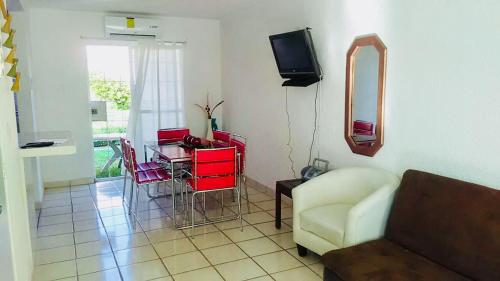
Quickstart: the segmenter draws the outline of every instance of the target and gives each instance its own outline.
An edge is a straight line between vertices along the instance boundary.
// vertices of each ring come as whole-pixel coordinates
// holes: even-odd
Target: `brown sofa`
[[[325,266],[324,280],[349,281],[378,280],[376,281],[405,280],[445,281],[450,280],[477,280],[500,281],[500,190],[493,189],[478,185],[414,170],[410,170],[405,173],[391,210],[385,236],[381,239],[342,249],[331,251],[323,255],[322,260]]]

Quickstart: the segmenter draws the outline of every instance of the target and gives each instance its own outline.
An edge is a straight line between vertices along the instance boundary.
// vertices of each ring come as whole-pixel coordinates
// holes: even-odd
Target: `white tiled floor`
[[[274,201],[272,197],[249,186],[250,214],[245,200],[242,208],[244,229],[240,231],[238,220],[196,228],[192,238],[189,230],[175,230],[172,224],[171,198],[150,200],[142,189],[140,197],[137,216],[129,216],[127,206],[121,203],[122,180],[47,190],[39,220],[36,246],[34,281],[58,280],[63,281],[117,280],[133,281],[232,280],[321,280],[323,267],[318,256],[311,253],[303,259],[297,255],[292,235],[292,207],[284,204],[282,212],[284,219],[280,230],[274,228]],[[216,198],[207,196],[208,214],[220,214]],[[237,210],[234,203],[226,196],[224,213],[228,215]]]

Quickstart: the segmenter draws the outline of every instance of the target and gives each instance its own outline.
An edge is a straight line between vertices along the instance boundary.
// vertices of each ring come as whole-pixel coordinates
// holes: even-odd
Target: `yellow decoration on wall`
[[[127,17],[126,19],[127,23],[127,28],[135,28],[135,18],[131,18]]]
[[[11,88],[11,90],[15,93],[19,92],[20,88],[20,85],[21,75],[18,71],[16,74],[16,77],[14,82]]]
[[[14,78],[16,78],[17,72],[17,65],[18,59],[14,59],[14,62],[11,68],[7,74],[7,76]]]
[[[11,29],[12,16],[10,15],[9,14],[4,25],[2,26],[1,31],[1,32],[6,33],[10,33]]]
[[[13,42],[15,31],[16,30],[12,29],[11,30],[9,34],[9,36],[3,44],[3,46],[7,48],[11,48],[12,49],[14,45],[13,46]]]
[[[17,49],[16,45],[14,45],[12,49],[7,56],[5,60],[6,63],[14,64],[15,60],[16,49]]]
[[[8,14],[8,12],[6,8],[3,0],[0,0],[0,7],[2,14],[5,20],[6,18],[7,20]]]

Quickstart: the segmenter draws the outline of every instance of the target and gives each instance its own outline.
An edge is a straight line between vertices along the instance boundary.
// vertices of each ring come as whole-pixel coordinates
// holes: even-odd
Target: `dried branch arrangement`
[[[207,99],[206,106],[204,106],[204,107],[199,104],[194,104],[197,106],[202,110],[206,112],[207,116],[208,119],[212,119],[213,112],[214,112],[216,108],[220,106],[220,105],[224,103],[224,100],[223,100],[219,102],[212,108],[210,107],[209,100],[209,95],[207,92]]]

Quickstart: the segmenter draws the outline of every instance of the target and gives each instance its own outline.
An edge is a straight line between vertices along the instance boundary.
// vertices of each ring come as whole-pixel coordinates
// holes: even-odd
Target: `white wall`
[[[19,154],[19,147],[17,137],[14,100],[14,93],[10,91],[12,84],[12,79],[2,74],[0,80],[0,203],[3,209],[0,215],[0,280],[31,280],[31,275],[33,264],[31,249],[28,208],[28,202],[25,183],[23,162]],[[11,66],[5,66],[4,60],[7,53],[8,49],[2,48],[0,56],[0,70],[5,71]],[[0,19],[1,25],[4,19]]]
[[[85,50],[86,41],[80,36],[104,38],[104,14],[36,9],[30,11],[31,27],[33,90],[36,100],[38,131],[71,130],[77,146],[77,153],[71,156],[53,157],[42,160],[44,182],[48,182],[87,178],[94,177],[92,159],[91,127],[88,106],[88,79]],[[203,113],[192,104],[203,103],[207,90],[211,93],[213,101],[221,98],[220,73],[220,46],[219,21],[211,20],[176,18],[161,18],[161,40],[187,41],[185,53],[185,89],[187,116],[187,123],[194,133],[200,135],[205,131],[206,123]]]
[[[285,111],[285,90],[280,87],[281,82],[268,41],[268,35],[310,26],[320,62],[326,74],[322,84],[319,144],[322,157],[329,159],[334,167],[353,165],[378,166],[400,173],[409,168],[420,169],[498,187],[500,183],[498,176],[500,147],[497,143],[500,133],[496,128],[500,121],[500,58],[498,54],[500,17],[500,1],[461,1],[339,0],[275,0],[254,4],[224,19],[221,25],[223,94],[227,102],[224,113],[226,128],[246,134],[249,138],[248,175],[273,188],[275,180],[291,177],[287,159],[287,127]],[[385,146],[372,158],[353,154],[344,140],[344,110],[346,53],[355,36],[377,33],[388,49],[385,125]],[[305,166],[312,133],[314,87],[289,89],[289,100],[292,119],[293,154],[297,167]]]
[[[24,175],[24,168],[22,160],[19,154],[19,148],[17,138],[13,94],[10,90],[12,83],[5,76],[0,79],[0,195],[0,203],[3,209],[0,215],[0,236],[2,240],[0,244],[0,266],[1,280],[30,280],[33,265],[30,236],[28,206],[28,201],[26,191]],[[4,56],[0,56],[2,63],[0,63],[0,68],[3,68],[3,60]]]

